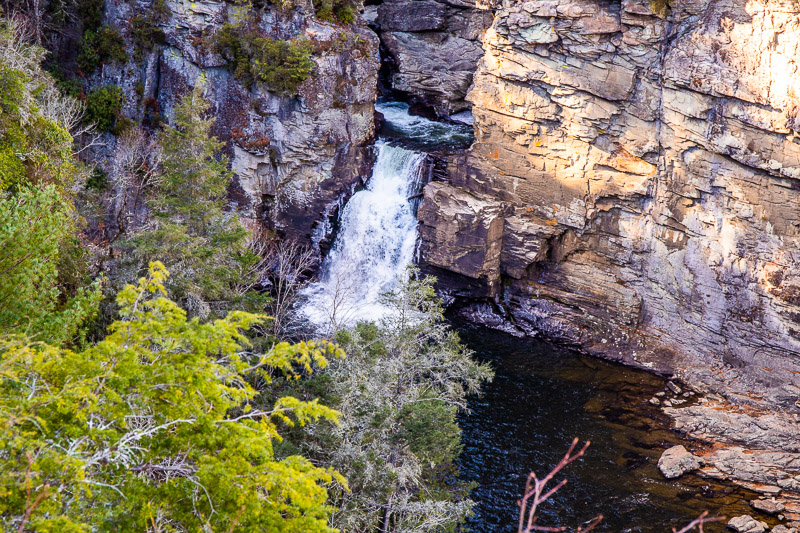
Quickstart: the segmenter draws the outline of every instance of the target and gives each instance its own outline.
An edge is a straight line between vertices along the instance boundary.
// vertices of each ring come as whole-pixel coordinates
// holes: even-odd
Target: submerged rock
[[[696,457],[689,452],[681,444],[668,449],[663,453],[658,462],[658,466],[663,475],[669,479],[677,478],[700,467],[700,463]]]

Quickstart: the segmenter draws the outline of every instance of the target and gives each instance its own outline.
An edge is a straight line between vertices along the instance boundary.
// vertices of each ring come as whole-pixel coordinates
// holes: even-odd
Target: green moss
[[[250,86],[255,82],[265,83],[270,89],[286,94],[296,94],[300,86],[311,74],[314,64],[311,59],[312,47],[307,40],[276,40],[265,37],[256,30],[230,24],[226,24],[214,35],[214,50],[230,61],[230,68],[236,78],[241,80]]]
[[[121,89],[113,84],[93,89],[89,94],[86,100],[86,108],[85,117],[88,122],[96,124],[99,130],[105,132],[110,132],[114,130],[117,125],[117,121],[121,118],[121,113],[123,101],[123,94]]]

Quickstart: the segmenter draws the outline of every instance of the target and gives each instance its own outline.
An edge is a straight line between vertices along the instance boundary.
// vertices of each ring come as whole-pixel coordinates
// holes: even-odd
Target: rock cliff
[[[391,88],[405,95],[411,102],[432,110],[435,115],[442,117],[469,109],[471,105],[465,101],[478,61],[483,55],[481,43],[484,33],[492,21],[492,14],[484,3],[473,0],[388,0],[375,8],[373,23],[385,48]]]
[[[785,0],[532,0],[503,2],[483,40],[484,53],[467,99],[474,106],[476,142],[466,154],[448,159],[447,182],[429,184],[420,207],[423,264],[441,278],[443,291],[458,300],[462,312],[519,334],[543,334],[600,355],[675,375],[699,387],[723,392],[731,399],[793,410],[800,408],[800,120],[800,3]]]
[[[95,84],[115,83],[126,91],[126,115],[141,119],[155,112],[169,121],[175,102],[197,84],[203,84],[216,122],[213,133],[226,142],[236,179],[231,193],[245,216],[288,237],[318,242],[324,239],[340,203],[369,172],[372,160],[373,121],[379,63],[377,36],[359,19],[354,24],[324,23],[315,18],[311,2],[287,2],[282,6],[268,4],[250,14],[262,35],[282,39],[307,39],[313,46],[314,73],[300,86],[297,96],[288,96],[258,82],[249,87],[232,74],[225,59],[213,50],[213,36],[225,23],[239,21],[244,15],[239,4],[213,0],[166,0],[169,16],[157,25],[164,34],[163,42],[123,66],[106,66],[96,76]],[[106,22],[120,29],[133,50],[137,32],[131,22],[141,12],[150,20],[159,20],[149,12],[153,7],[137,2],[106,2]]]

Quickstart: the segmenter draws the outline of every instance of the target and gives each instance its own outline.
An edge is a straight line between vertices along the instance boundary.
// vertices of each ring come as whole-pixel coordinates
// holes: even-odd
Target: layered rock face
[[[233,196],[246,217],[288,237],[306,241],[323,239],[339,204],[368,173],[372,160],[373,119],[379,64],[377,36],[361,22],[348,26],[318,22],[310,2],[296,2],[289,8],[266,7],[249,16],[257,16],[259,29],[268,37],[287,39],[308,39],[313,47],[314,73],[301,85],[298,96],[284,96],[259,83],[248,87],[232,75],[225,60],[212,50],[213,35],[225,22],[236,22],[245,16],[237,4],[211,0],[197,2],[167,0],[171,14],[166,22],[159,24],[166,36],[166,43],[146,55],[143,62],[132,62],[123,67],[105,67],[98,83],[113,82],[126,89],[128,116],[155,109],[169,120],[175,103],[196,85],[202,85],[216,121],[213,133],[226,142],[236,179]],[[150,9],[134,2],[107,2],[107,19],[129,39],[132,33],[130,17]]]
[[[661,371],[672,372],[689,383],[726,393],[730,399],[798,410],[800,393],[800,98],[800,4],[786,0],[683,0],[666,2],[641,0],[533,0],[503,3],[484,39],[484,54],[467,99],[474,104],[476,142],[467,154],[449,159],[448,182],[428,185],[420,210],[423,262],[441,278],[443,291],[472,305],[463,310],[503,328],[527,334],[542,334],[579,346],[585,351]]]
[[[479,60],[483,55],[481,39],[492,21],[492,14],[483,3],[476,5],[475,0],[389,0],[378,6],[374,22],[390,59],[390,81],[392,89],[405,93],[412,102],[428,107],[441,117],[469,109],[470,105],[465,99]]]

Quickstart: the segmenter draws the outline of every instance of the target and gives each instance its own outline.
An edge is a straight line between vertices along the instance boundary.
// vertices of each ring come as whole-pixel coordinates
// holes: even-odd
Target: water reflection
[[[486,387],[484,396],[470,400],[471,415],[462,417],[464,449],[459,464],[462,478],[480,483],[471,496],[477,503],[474,516],[468,523],[469,532],[516,532],[517,504],[526,476],[531,469],[543,476],[561,458],[574,436],[593,441],[585,457],[569,466],[564,474],[570,481],[538,513],[540,525],[574,527],[602,512],[606,518],[597,531],[666,532],[686,524],[703,511],[730,516],[753,513],[746,501],[756,496],[734,486],[690,476],[674,481],[665,480],[656,467],[662,450],[676,443],[688,444],[668,429],[668,419],[647,401],[665,386],[664,380],[651,374],[585,357],[532,340],[520,340],[497,332],[461,328],[462,337],[479,359],[491,362],[496,370],[496,380]],[[724,531],[724,524],[706,525],[706,531]]]

